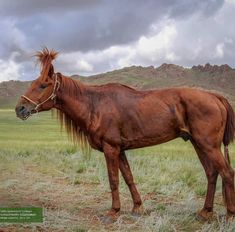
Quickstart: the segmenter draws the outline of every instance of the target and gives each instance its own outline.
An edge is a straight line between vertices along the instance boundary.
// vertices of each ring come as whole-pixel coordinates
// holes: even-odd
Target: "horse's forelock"
[[[41,51],[36,52],[35,57],[36,55],[37,59],[41,66],[41,78],[43,79],[47,77],[50,69],[52,65],[52,61],[55,60],[58,55],[58,52],[52,49],[53,50],[50,50],[46,47]]]
[[[40,63],[42,64],[40,65],[46,65],[49,61],[49,63],[53,61],[58,56],[58,52],[52,49],[53,50],[49,50],[46,46],[42,51],[37,51],[35,55]]]

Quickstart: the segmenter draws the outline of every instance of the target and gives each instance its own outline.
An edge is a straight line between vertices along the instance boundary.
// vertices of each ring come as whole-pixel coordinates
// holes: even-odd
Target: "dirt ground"
[[[128,191],[121,193],[122,210],[120,215],[114,223],[108,224],[104,223],[102,219],[111,204],[111,193],[107,191],[102,190],[102,187],[97,184],[89,184],[85,183],[71,184],[69,180],[61,175],[60,173],[55,177],[44,174],[38,171],[38,167],[33,165],[26,165],[23,170],[14,172],[3,169],[0,178],[1,183],[0,196],[0,205],[9,207],[28,206],[43,207],[44,211],[44,222],[41,224],[22,224],[10,225],[4,224],[0,225],[0,232],[33,231],[51,231],[55,232],[70,231],[117,231],[115,230],[141,231],[140,221],[150,216],[152,211],[151,207],[160,203],[159,211],[163,210],[167,206],[179,206],[180,201],[177,201],[177,197],[165,197],[152,192],[142,196],[144,203],[148,203],[143,216],[138,217],[131,215],[130,211],[132,207],[131,199]]]

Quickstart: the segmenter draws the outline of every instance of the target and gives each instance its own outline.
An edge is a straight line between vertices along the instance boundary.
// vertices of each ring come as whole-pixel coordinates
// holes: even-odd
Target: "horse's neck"
[[[90,122],[90,116],[91,108],[90,110],[91,103],[90,105],[89,99],[86,95],[87,90],[85,85],[82,85],[82,91],[78,94],[76,96],[70,95],[72,94],[67,91],[63,91],[63,89],[61,89],[61,93],[58,94],[57,97],[58,104],[56,104],[56,108],[60,110],[65,114],[69,116],[81,129],[86,130],[87,130],[88,127]]]

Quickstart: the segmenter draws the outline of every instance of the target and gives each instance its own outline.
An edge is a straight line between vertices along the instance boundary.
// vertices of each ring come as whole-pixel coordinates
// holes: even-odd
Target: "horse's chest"
[[[97,136],[90,134],[88,136],[88,140],[90,145],[92,148],[97,150],[102,151],[102,143],[101,139]]]

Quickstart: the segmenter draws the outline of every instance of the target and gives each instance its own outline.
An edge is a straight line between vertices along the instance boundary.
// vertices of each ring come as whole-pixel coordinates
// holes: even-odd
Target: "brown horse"
[[[55,73],[52,61],[57,57],[57,52],[46,49],[36,54],[41,64],[41,74],[31,85],[25,94],[21,96],[15,110],[18,117],[24,120],[34,113],[54,108],[58,110],[60,119],[73,139],[89,143],[91,147],[103,152],[106,160],[112,197],[112,206],[107,215],[112,217],[120,211],[119,187],[119,168],[131,193],[134,203],[133,212],[140,212],[142,201],[134,183],[132,174],[125,154],[125,150],[159,144],[181,137],[185,140],[190,140],[193,145],[204,168],[208,181],[208,185],[205,203],[203,209],[198,213],[201,217],[207,219],[213,214],[213,203],[218,173],[222,177],[224,202],[226,203],[228,217],[235,216],[234,172],[230,164],[227,146],[234,139],[235,125],[233,109],[226,99],[221,95],[197,89],[187,88],[172,88],[159,90],[139,91],[121,84],[109,84],[98,86],[87,85],[69,78],[59,73]],[[221,151],[222,142],[225,147],[225,158]]]

